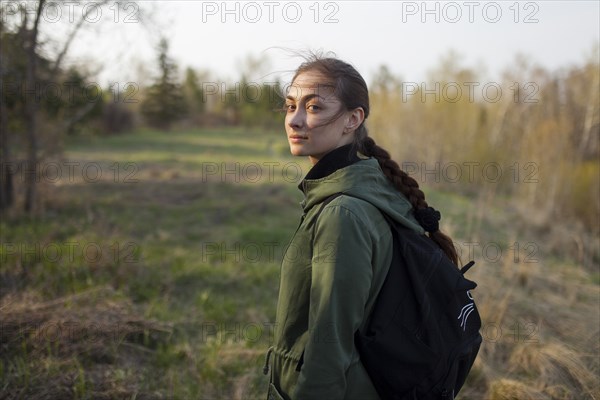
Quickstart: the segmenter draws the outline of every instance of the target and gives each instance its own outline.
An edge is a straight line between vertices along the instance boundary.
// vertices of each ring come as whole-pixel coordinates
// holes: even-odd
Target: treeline
[[[278,129],[282,123],[273,115],[283,104],[281,84],[277,78],[274,82],[262,82],[250,80],[247,75],[256,73],[252,70],[245,72],[236,82],[226,82],[221,79],[212,77],[208,71],[198,71],[188,67],[180,80],[178,67],[169,54],[169,42],[163,37],[158,47],[157,63],[159,72],[152,84],[147,87],[140,88],[139,106],[136,111],[142,116],[142,123],[158,129],[169,129],[174,125],[190,127],[223,126],[231,125],[235,126],[256,127],[267,129]],[[257,63],[254,59],[250,64]]]
[[[51,141],[55,143],[61,137],[72,135],[108,135],[129,132],[140,127],[147,127],[168,130],[176,126],[197,127],[239,125],[269,129],[277,129],[281,123],[273,116],[282,106],[281,85],[279,81],[266,83],[251,81],[244,75],[236,82],[227,82],[209,76],[207,72],[187,68],[181,79],[178,67],[168,54],[168,42],[163,37],[158,46],[157,64],[160,73],[146,86],[136,82],[114,82],[103,88],[84,67],[73,67],[51,71],[52,61],[35,52],[36,80],[29,85],[26,81],[26,34],[1,31],[3,61],[2,72],[2,106],[6,108],[3,120],[8,131],[16,133],[25,129],[27,103],[34,103],[39,117],[45,126],[56,125]]]
[[[406,82],[390,73],[386,67],[381,68],[371,86],[373,111],[368,125],[373,136],[399,160],[405,170],[426,185],[436,185],[462,192],[470,192],[481,203],[472,205],[481,213],[491,213],[492,199],[502,199],[522,212],[530,222],[541,226],[582,227],[597,233],[600,227],[600,67],[597,48],[584,64],[557,71],[550,71],[539,66],[531,65],[519,55],[512,66],[505,70],[500,81],[486,81],[474,70],[460,65],[458,57],[452,53],[442,60],[426,82]]]

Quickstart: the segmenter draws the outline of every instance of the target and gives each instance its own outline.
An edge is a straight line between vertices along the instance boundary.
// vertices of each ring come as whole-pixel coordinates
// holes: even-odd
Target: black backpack
[[[472,261],[459,270],[431,239],[397,223],[382,212],[391,228],[393,236],[393,256],[387,277],[378,295],[364,332],[356,331],[355,342],[364,366],[382,400],[435,399],[453,399],[462,387],[478,353],[482,340],[480,333],[481,320],[470,292],[477,284],[462,275],[473,265]],[[326,198],[320,210],[341,192]]]

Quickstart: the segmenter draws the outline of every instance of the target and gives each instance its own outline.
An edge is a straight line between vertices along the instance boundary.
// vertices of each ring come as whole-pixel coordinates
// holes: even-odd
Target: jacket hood
[[[368,158],[339,169],[327,176],[319,179],[306,179],[302,181],[301,188],[305,195],[301,205],[305,213],[317,204],[321,202],[331,195],[340,192],[367,201],[388,215],[397,222],[422,234],[425,232],[415,219],[412,210],[412,206],[405,196],[394,187],[384,174],[375,158]]]

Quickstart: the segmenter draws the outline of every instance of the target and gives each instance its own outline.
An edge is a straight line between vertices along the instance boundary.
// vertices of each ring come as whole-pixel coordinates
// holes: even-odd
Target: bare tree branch
[[[96,9],[93,7],[88,7],[73,29],[69,34],[66,40],[62,49],[56,59],[50,76],[54,77],[61,66],[63,60],[68,51],[73,40],[85,21],[87,20],[88,15],[91,11]],[[100,7],[108,3],[110,0],[104,0],[98,3],[97,3],[96,7]]]

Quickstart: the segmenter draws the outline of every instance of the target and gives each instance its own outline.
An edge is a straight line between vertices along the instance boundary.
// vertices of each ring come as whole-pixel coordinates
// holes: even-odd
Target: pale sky
[[[497,79],[501,71],[512,64],[517,53],[526,55],[529,61],[551,70],[582,63],[598,47],[600,32],[600,1],[459,1],[453,2],[423,1],[296,1],[187,1],[142,1],[142,9],[153,9],[152,35],[136,21],[138,15],[133,6],[116,14],[114,8],[101,10],[113,21],[85,32],[73,42],[71,59],[86,60],[93,65],[102,64],[99,81],[123,82],[141,80],[155,71],[156,59],[154,48],[160,30],[170,41],[172,57],[178,62],[180,71],[189,66],[198,69],[209,69],[218,78],[233,81],[239,78],[244,59],[249,55],[255,58],[267,57],[270,61],[263,73],[274,73],[292,70],[301,60],[273,47],[322,49],[335,52],[337,56],[353,64],[369,82],[379,65],[385,64],[396,75],[406,80],[418,81],[426,79],[426,74],[451,48],[461,56],[461,65],[472,68],[485,67],[484,72],[491,79]],[[133,23],[123,23],[128,14]]]

